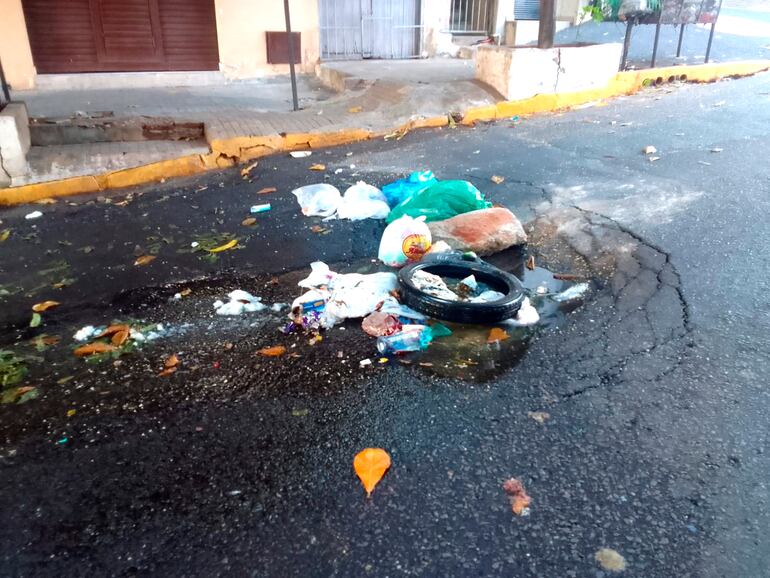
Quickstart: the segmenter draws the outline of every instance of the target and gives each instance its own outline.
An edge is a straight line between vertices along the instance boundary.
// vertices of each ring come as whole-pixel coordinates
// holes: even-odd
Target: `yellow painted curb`
[[[411,120],[392,131],[373,131],[357,128],[331,132],[279,134],[218,139],[210,142],[211,152],[205,155],[191,155],[98,175],[77,177],[42,183],[0,189],[0,207],[32,202],[41,199],[95,192],[156,182],[169,178],[188,176],[213,169],[228,167],[275,153],[311,148],[316,149],[362,141],[391,134],[401,136],[414,129],[443,127],[449,124],[448,115]],[[604,87],[569,93],[541,94],[520,101],[507,101],[467,110],[462,114],[462,125],[472,125],[478,122],[564,110],[618,96],[633,94],[647,85],[675,80],[702,83],[747,76],[770,70],[770,60],[754,60],[729,63],[717,63],[664,67],[645,70],[620,72]]]

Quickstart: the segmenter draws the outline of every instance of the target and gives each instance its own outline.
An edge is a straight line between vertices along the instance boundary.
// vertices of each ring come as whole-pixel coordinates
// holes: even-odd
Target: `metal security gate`
[[[456,34],[486,35],[491,33],[494,23],[496,8],[496,0],[452,0],[450,22],[450,32]]]
[[[421,0],[319,0],[320,16],[321,56],[323,60],[366,58],[393,59],[413,58],[421,56],[422,45]]]

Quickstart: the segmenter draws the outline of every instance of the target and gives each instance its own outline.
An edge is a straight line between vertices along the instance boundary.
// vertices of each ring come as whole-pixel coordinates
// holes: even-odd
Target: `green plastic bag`
[[[460,214],[482,209],[489,208],[493,205],[485,200],[482,193],[473,185],[467,181],[453,180],[439,182],[411,196],[393,208],[387,218],[388,224],[405,215],[413,217],[425,216],[427,222],[445,220]]]

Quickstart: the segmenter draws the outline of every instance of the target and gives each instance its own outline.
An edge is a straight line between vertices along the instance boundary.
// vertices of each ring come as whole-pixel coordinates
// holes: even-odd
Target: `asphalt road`
[[[413,133],[396,142],[373,142],[316,153],[311,159],[263,158],[249,183],[232,170],[106,196],[3,210],[0,229],[12,229],[0,248],[2,348],[24,356],[30,371],[23,383],[38,386],[40,397],[21,405],[0,405],[0,513],[0,574],[9,576],[178,575],[330,576],[608,576],[593,556],[601,548],[613,548],[626,559],[625,576],[766,576],[770,560],[767,366],[770,358],[769,240],[770,75],[709,85],[668,86],[578,111],[487,125]],[[591,298],[512,351],[462,350],[492,363],[481,373],[456,358],[444,370],[392,362],[362,369],[359,360],[377,355],[354,321],[311,346],[304,337],[282,335],[283,313],[263,313],[233,319],[214,316],[211,302],[234,288],[248,289],[271,303],[292,299],[309,262],[321,258],[343,271],[372,269],[382,223],[322,222],[302,217],[289,190],[324,177],[308,170],[309,161],[327,164],[326,179],[344,187],[360,178],[379,185],[416,168],[430,167],[441,178],[467,178],[530,224],[531,254],[550,269],[579,271],[593,278]],[[114,361],[92,365],[71,356],[75,328],[115,320],[165,324],[164,337]],[[386,448],[394,463],[368,501],[351,467],[354,454],[366,446]],[[521,479],[533,501],[529,517],[515,517],[501,486],[510,476]],[[241,247],[211,261],[189,251],[191,241],[221,242],[235,235]],[[30,305],[49,298],[63,304],[43,314],[43,326],[29,329]],[[251,229],[241,226],[250,205],[267,200],[274,205]],[[299,357],[255,358],[256,348],[283,343]],[[156,376],[171,352],[181,357],[180,370],[165,379]],[[28,343],[43,333],[63,338],[40,352]],[[499,263],[514,269],[523,255],[506,255]],[[132,265],[144,253],[158,256],[145,267]],[[527,415],[547,411],[551,418],[541,424]],[[656,146],[656,161],[641,153],[647,144]],[[23,219],[33,209],[45,214],[35,221]],[[173,293],[190,288],[190,296],[173,301]],[[488,181],[493,174],[506,177],[500,186]],[[278,192],[257,196],[262,187],[277,187]]]

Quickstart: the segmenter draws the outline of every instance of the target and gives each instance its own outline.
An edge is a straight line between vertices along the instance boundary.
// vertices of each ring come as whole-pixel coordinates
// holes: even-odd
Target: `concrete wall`
[[[0,57],[7,81],[13,89],[22,90],[33,88],[36,74],[29,43],[21,0],[0,0]]]
[[[219,46],[220,68],[228,78],[239,79],[257,77],[288,72],[288,65],[267,65],[266,42],[266,31],[285,31],[283,0],[215,0]],[[319,23],[318,0],[290,0],[293,31],[302,33],[302,71],[312,73],[319,58]]]

